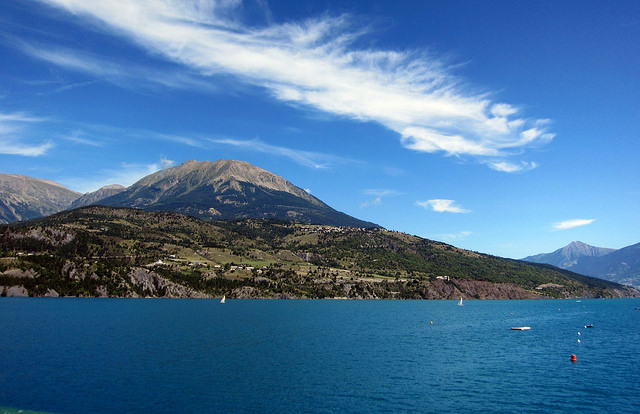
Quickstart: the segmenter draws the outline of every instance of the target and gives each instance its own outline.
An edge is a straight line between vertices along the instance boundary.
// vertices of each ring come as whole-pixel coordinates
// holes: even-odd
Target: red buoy
[[[571,360],[572,362],[576,362],[577,360],[577,359],[576,355],[571,355]]]

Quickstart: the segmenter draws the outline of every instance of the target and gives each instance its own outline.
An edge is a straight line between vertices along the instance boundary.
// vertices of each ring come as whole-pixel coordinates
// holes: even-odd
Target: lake
[[[187,412],[420,412],[511,412],[536,413],[569,412],[640,412],[640,316],[640,299],[469,301],[460,306],[454,301],[238,300],[228,300],[224,305],[215,300],[163,299],[0,298],[0,408],[0,413],[18,412],[14,408],[54,413]],[[530,326],[531,330],[513,331],[510,327]]]

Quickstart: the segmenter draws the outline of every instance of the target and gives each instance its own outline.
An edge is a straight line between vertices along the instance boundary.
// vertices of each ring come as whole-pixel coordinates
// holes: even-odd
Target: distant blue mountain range
[[[619,249],[615,249],[595,247],[578,241],[574,241],[568,245],[553,252],[529,256],[522,259],[529,262],[549,264],[581,274],[596,277],[615,282],[640,288],[640,243]]]

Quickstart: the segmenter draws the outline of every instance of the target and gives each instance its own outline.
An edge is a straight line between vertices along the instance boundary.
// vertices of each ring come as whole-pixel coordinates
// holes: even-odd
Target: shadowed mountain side
[[[573,242],[568,245],[551,253],[534,255],[521,260],[538,263],[546,263],[578,273],[640,288],[640,243],[618,249],[601,248],[592,246],[579,242]]]
[[[572,271],[591,276],[599,277],[608,280],[636,287],[640,287],[640,243],[616,250],[606,255],[598,257],[582,257],[571,269]]]
[[[565,269],[569,269],[578,262],[578,260],[584,257],[594,257],[603,256],[616,250],[614,249],[597,247],[586,244],[579,241],[575,241],[564,247],[559,249],[558,249],[551,253],[544,253],[526,257],[522,260],[530,262],[550,264]]]
[[[70,207],[72,209],[98,203],[102,200],[126,190],[126,187],[121,185],[115,184],[105,186],[93,192],[87,193],[83,195],[72,203]]]
[[[245,162],[220,160],[215,162],[201,161],[189,161],[179,166],[156,172],[140,180],[121,193],[96,202],[102,205],[137,208],[149,211],[174,211],[208,220],[221,220],[243,218],[272,218],[307,223],[360,227],[378,227],[374,223],[366,222],[337,211],[303,190],[281,177]]]

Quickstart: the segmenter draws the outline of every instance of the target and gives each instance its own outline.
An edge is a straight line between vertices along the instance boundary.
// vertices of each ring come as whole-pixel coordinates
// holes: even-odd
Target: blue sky
[[[458,247],[513,258],[554,250],[576,240],[603,247],[620,248],[640,241],[640,48],[640,1],[400,1],[161,1],[119,1],[45,0],[0,3],[0,172],[54,180],[74,190],[87,193],[107,184],[129,185],[151,172],[190,160],[239,159],[287,178],[340,211],[391,229],[450,243]]]

